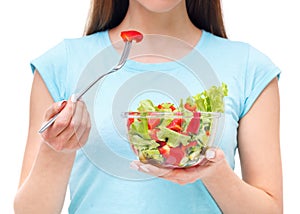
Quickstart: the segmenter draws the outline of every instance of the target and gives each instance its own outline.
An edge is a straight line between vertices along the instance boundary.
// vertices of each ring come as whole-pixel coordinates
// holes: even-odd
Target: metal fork
[[[132,43],[132,41],[126,41],[125,44],[122,54],[119,61],[117,65],[115,65],[113,69],[106,73],[100,76],[89,84],[89,85],[78,93],[73,94],[71,98],[72,102],[76,102],[100,80],[104,77],[117,71],[123,67],[127,60],[129,55]],[[54,123],[60,113],[60,112],[55,115],[40,128],[39,133],[42,133],[49,127]]]

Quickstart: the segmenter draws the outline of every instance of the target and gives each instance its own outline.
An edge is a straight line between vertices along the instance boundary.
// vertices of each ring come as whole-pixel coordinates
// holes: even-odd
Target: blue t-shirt
[[[130,169],[129,164],[135,158],[126,140],[125,122],[120,113],[129,110],[135,110],[140,100],[150,99],[156,104],[167,101],[175,103],[179,102],[178,98],[183,98],[188,95],[194,95],[211,86],[225,82],[228,86],[229,93],[225,100],[225,116],[222,120],[216,139],[216,145],[222,148],[231,167],[234,168],[234,157],[237,147],[237,132],[239,121],[249,110],[261,92],[274,77],[279,76],[280,71],[266,56],[248,44],[224,39],[203,31],[202,37],[193,50],[178,60],[158,63],[146,63],[138,62],[138,57],[154,54],[149,52],[143,54],[143,49],[137,50],[120,71],[104,78],[83,97],[91,116],[92,124],[92,130],[87,144],[77,153],[69,184],[71,201],[69,209],[69,213],[164,213],[221,213],[220,209],[206,188],[200,180],[188,185],[179,185],[159,178],[155,178]],[[119,54],[116,50],[118,44],[112,45],[107,31],[75,39],[66,39],[30,63],[33,70],[38,70],[52,96],[55,101],[67,99],[75,92],[79,91],[94,79],[111,68],[118,62]],[[161,47],[163,58],[174,58],[172,53],[165,52],[165,47]]]

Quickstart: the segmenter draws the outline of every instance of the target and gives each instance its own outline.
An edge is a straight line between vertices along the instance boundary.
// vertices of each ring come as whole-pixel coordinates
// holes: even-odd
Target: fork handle
[[[60,112],[56,114],[42,126],[38,132],[41,134],[42,133],[49,127],[54,123],[58,116],[59,116]]]
[[[104,77],[118,70],[114,69],[112,69],[112,70],[100,76],[92,82],[85,88],[79,92],[72,95],[71,100],[72,102],[76,102],[77,101],[88,91],[100,80]]]
[[[132,40],[127,40],[129,41],[125,41],[125,46],[120,59],[119,63],[110,71],[100,76],[92,82],[85,88],[78,93],[72,95],[71,97],[71,101],[74,102],[78,101],[87,91],[91,88],[100,80],[104,77],[110,74],[115,72],[121,68],[122,68],[126,61],[128,57],[130,49],[131,49]],[[40,128],[39,133],[42,133],[49,127],[54,123],[60,112],[55,115]],[[142,39],[140,38],[138,39],[140,39],[139,41]]]
[[[74,102],[78,101],[87,91],[91,88],[101,79],[107,75],[112,73],[116,71],[116,69],[112,69],[111,71],[106,73],[102,75],[92,82],[84,89],[78,93],[72,95],[71,97],[71,101]],[[54,123],[58,116],[60,112],[55,115],[42,126],[38,132],[41,134],[42,133]]]

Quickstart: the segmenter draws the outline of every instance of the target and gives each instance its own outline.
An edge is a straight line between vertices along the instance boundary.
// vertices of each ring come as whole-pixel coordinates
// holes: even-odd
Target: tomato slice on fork
[[[129,41],[129,42],[134,41],[138,43],[139,42],[143,39],[143,34],[140,33],[140,32],[132,30],[128,30],[130,31],[122,31],[121,34],[122,39],[126,42]]]

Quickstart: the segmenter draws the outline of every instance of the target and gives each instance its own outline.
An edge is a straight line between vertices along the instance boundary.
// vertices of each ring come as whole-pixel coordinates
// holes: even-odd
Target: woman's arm
[[[89,130],[89,119],[84,104],[80,102],[75,104],[70,101],[65,104],[64,108],[57,103],[54,103],[39,73],[35,71],[32,88],[30,106],[30,120],[28,137],[24,156],[19,187],[14,203],[15,213],[52,213],[60,213],[62,209],[69,178],[77,149],[86,142]],[[41,126],[42,122],[47,120],[61,110],[60,115],[52,126],[45,131],[41,136],[38,131]]]
[[[251,213],[263,214],[270,213],[274,214],[283,212],[282,189],[282,175],[279,136],[279,96],[277,79],[275,78],[263,91],[250,110],[240,121],[238,133],[238,138],[239,150],[243,181],[238,177],[230,167],[225,158],[223,152],[219,149],[215,150],[215,155],[209,155],[207,164],[185,169],[166,170],[162,170],[156,167],[138,162],[134,162],[133,167],[141,171],[167,179],[180,184],[194,183],[197,179],[201,179],[216,201],[223,213],[228,213],[232,214],[236,213],[241,214]]]
[[[277,78],[275,78],[265,89],[256,101],[248,113],[241,119],[238,134],[238,142],[243,181],[231,172],[226,163],[222,160],[217,168],[218,177],[217,175],[203,179],[205,184],[221,208],[224,213],[283,213],[282,184],[282,174],[280,148],[279,135],[279,125],[280,111],[279,96]]]

